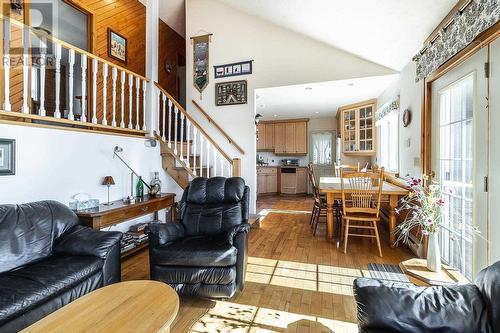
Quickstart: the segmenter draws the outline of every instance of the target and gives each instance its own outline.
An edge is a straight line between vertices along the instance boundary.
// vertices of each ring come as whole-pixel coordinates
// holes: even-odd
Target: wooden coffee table
[[[177,314],[179,307],[179,299],[177,293],[166,284],[156,281],[144,280],[118,283],[96,290],[78,299],[56,311],[25,329],[22,332],[122,332],[169,332],[170,327]]]

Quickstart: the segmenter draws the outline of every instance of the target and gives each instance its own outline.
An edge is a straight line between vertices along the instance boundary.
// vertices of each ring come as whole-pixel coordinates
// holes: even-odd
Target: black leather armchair
[[[358,317],[361,333],[399,333],[403,332],[424,333],[500,333],[500,302],[497,304],[494,298],[500,296],[500,261],[480,271],[475,284],[425,288],[398,283],[393,283],[372,279],[359,278],[354,281],[354,291],[358,309]]]
[[[0,332],[17,332],[74,300],[100,287],[120,281],[120,240],[123,235],[119,232],[102,232],[79,225],[78,217],[67,207],[53,200],[21,205],[0,205]]]
[[[238,291],[243,289],[247,258],[247,236],[249,229],[248,219],[249,189],[242,178],[229,178],[216,177],[212,178],[195,178],[185,190],[178,208],[177,221],[172,223],[155,223],[148,226],[147,231],[150,242],[150,259],[151,279],[165,282],[171,286],[180,294],[217,298],[230,298]]]

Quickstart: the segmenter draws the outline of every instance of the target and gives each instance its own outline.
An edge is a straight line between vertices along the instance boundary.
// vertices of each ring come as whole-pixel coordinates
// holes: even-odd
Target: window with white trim
[[[399,117],[399,112],[395,110],[389,113],[377,122],[377,130],[379,134],[379,140],[380,154],[378,163],[387,171],[395,172],[395,173],[399,171],[399,123],[398,125]]]

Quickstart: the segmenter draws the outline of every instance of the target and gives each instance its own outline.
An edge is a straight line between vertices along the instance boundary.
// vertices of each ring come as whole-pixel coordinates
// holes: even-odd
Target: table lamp
[[[109,206],[113,204],[113,203],[110,202],[110,186],[115,184],[114,180],[112,176],[108,176],[104,177],[102,184],[103,185],[107,186],[108,190],[108,198],[107,203],[103,204]]]

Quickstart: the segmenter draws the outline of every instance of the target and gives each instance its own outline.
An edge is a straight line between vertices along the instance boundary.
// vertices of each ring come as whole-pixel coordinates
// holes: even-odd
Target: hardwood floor
[[[249,260],[244,291],[232,299],[225,301],[202,300],[191,298],[181,298],[181,306],[176,320],[171,328],[171,332],[331,332],[339,333],[357,332],[355,303],[352,293],[351,283],[356,277],[361,276],[369,263],[382,263],[395,264],[415,256],[405,247],[391,249],[388,245],[388,234],[382,230],[381,236],[384,258],[378,257],[376,244],[366,239],[350,239],[347,254],[337,250],[334,244],[325,240],[325,224],[320,224],[316,238],[312,234],[309,222],[312,199],[303,197],[265,197],[258,201],[258,211],[265,209],[268,215],[261,221],[259,229],[252,229],[249,238]],[[148,251],[143,251],[122,263],[122,280],[149,279]]]

